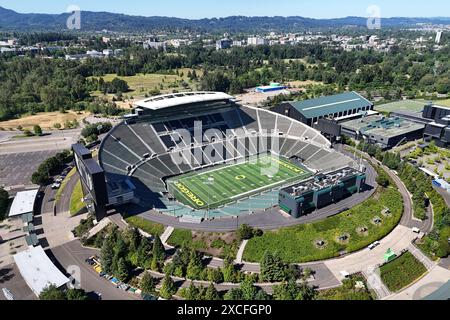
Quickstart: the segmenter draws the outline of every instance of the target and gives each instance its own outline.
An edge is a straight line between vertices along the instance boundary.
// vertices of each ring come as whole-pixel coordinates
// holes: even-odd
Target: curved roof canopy
[[[139,101],[135,105],[135,107],[139,107],[144,109],[157,110],[168,108],[176,106],[196,103],[217,101],[230,100],[235,98],[225,93],[217,92],[186,92],[184,93],[177,93],[158,96]]]

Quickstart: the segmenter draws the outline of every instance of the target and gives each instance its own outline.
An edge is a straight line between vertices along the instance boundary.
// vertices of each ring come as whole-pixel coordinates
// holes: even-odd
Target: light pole
[[[210,188],[208,188],[208,206],[207,213],[208,217],[207,217],[209,220],[210,216],[209,218],[210,212]],[[212,186],[214,183],[214,179],[211,175],[204,184],[210,186]]]

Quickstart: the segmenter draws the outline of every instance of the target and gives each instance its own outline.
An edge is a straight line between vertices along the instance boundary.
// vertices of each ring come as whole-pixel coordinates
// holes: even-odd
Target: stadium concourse
[[[314,175],[326,173],[349,167],[359,169],[357,162],[331,148],[331,143],[317,131],[300,122],[270,111],[237,104],[232,97],[224,93],[206,92],[189,92],[154,97],[137,103],[132,114],[126,116],[124,121],[113,128],[103,141],[99,153],[99,163],[104,170],[108,185],[119,185],[126,181],[135,186],[135,203],[126,203],[116,191],[114,200],[109,193],[110,202],[123,206],[127,212],[148,212],[159,213],[192,223],[219,218],[235,217],[277,207],[280,188],[302,181]]]

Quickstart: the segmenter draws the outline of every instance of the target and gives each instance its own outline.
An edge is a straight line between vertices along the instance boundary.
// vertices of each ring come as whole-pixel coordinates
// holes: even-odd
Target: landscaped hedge
[[[380,267],[380,275],[382,280],[387,287],[390,291],[395,292],[409,285],[423,275],[427,270],[424,265],[413,256],[410,252],[407,252],[402,255],[396,259]]]
[[[162,224],[155,223],[140,217],[136,216],[132,216],[125,219],[128,224],[133,227],[136,228],[140,229],[149,234],[153,236],[159,236],[164,232],[165,228]]]

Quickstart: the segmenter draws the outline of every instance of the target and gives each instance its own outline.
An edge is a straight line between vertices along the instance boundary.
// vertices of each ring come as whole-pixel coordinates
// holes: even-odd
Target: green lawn
[[[215,208],[253,194],[259,193],[281,185],[287,182],[292,182],[305,179],[311,175],[307,170],[286,160],[269,155],[249,160],[243,163],[221,167],[202,173],[184,175],[168,181],[170,191],[179,201],[195,209]],[[208,181],[213,178],[213,182]]]
[[[81,183],[81,181],[77,181],[79,182],[76,184],[70,199],[70,215],[74,215],[78,213],[78,212],[85,207],[84,203],[82,202],[83,194]]]
[[[398,101],[381,105],[375,106],[375,110],[382,112],[386,112],[405,111],[419,112],[423,111],[425,104],[426,103],[418,101],[410,100],[401,100],[403,101]]]
[[[140,229],[149,234],[155,236],[159,236],[163,233],[165,229],[164,225],[153,222],[137,216],[133,216],[131,217],[125,218],[126,222],[132,227]]]
[[[347,211],[319,222],[305,224],[264,233],[262,237],[251,239],[246,247],[244,254],[244,260],[250,262],[260,262],[266,250],[273,252],[278,251],[285,262],[292,263],[303,263],[337,257],[342,252],[350,253],[361,249],[373,242],[382,238],[391,232],[399,222],[403,211],[403,204],[401,194],[394,188],[385,189],[380,187],[374,195],[363,203]],[[385,208],[389,208],[392,214],[389,218],[381,213]],[[343,235],[348,235],[349,237],[346,243],[341,243],[338,238]],[[382,221],[379,226],[372,222],[377,216]],[[323,240],[325,244],[321,247],[316,244]],[[366,227],[367,231],[363,232]]]
[[[381,277],[382,280],[391,292],[396,292],[412,283],[420,277],[427,271],[424,265],[413,256],[410,252],[407,252],[401,256],[393,261],[386,264],[380,267]]]

